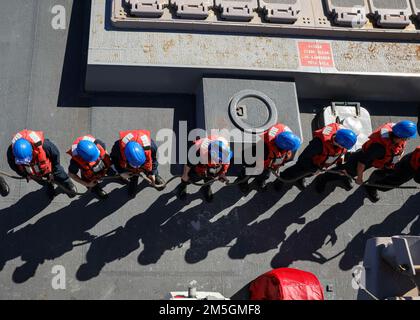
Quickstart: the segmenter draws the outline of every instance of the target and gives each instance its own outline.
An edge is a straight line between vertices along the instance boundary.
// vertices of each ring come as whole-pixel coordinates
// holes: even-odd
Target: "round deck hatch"
[[[236,126],[243,131],[261,133],[277,123],[277,110],[273,101],[266,95],[260,91],[252,90],[243,90],[234,95],[230,103],[229,111],[231,119]]]

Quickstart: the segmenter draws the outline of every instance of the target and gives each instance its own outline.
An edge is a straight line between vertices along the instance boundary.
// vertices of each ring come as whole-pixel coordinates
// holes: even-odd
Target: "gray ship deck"
[[[185,290],[190,280],[197,280],[199,290],[218,291],[228,297],[245,298],[247,284],[257,276],[273,267],[290,266],[313,272],[324,285],[331,285],[334,291],[326,293],[328,299],[354,299],[358,293],[351,286],[351,270],[361,261],[366,240],[374,236],[385,236],[404,233],[420,235],[419,194],[405,190],[395,190],[387,193],[379,203],[373,205],[365,197],[360,187],[348,193],[338,188],[319,197],[311,187],[299,194],[296,187],[278,194],[271,189],[265,193],[252,192],[244,198],[235,188],[216,189],[216,200],[211,204],[203,203],[199,193],[191,195],[187,203],[177,201],[172,192],[176,182],[160,194],[145,185],[134,200],[127,198],[125,186],[113,183],[106,187],[112,198],[102,203],[90,196],[71,200],[61,194],[51,203],[37,185],[8,179],[12,190],[9,197],[0,199],[0,299],[161,299],[168,291]],[[85,1],[57,0],[17,0],[1,2],[0,40],[0,142],[2,153],[0,168],[8,171],[5,152],[13,133],[25,127],[42,130],[61,148],[63,165],[69,164],[64,152],[78,134],[91,132],[111,144],[117,137],[117,130],[121,128],[177,128],[178,121],[187,120],[194,127],[194,97],[186,95],[94,94],[83,93],[81,82],[87,58],[80,53],[87,47],[86,36],[89,20]],[[372,113],[372,126],[405,118],[417,121],[416,107],[414,103],[367,101],[363,104]],[[316,112],[330,102],[320,100],[300,100],[300,107],[303,132],[306,144],[311,135],[311,123]],[[52,30],[50,8],[57,4],[65,5],[71,27],[64,30]],[[51,285],[52,269],[56,264],[66,267],[67,290],[54,290]],[[161,166],[161,174],[166,178],[179,167]],[[113,230],[112,234],[83,245],[76,244]]]

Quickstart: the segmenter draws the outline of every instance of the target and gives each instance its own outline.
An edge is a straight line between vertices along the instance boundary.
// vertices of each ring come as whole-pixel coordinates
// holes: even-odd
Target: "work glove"
[[[120,176],[122,179],[127,181],[128,180],[132,177],[132,174],[129,172],[124,172],[120,174]]]
[[[223,174],[224,175],[220,175],[218,179],[220,179],[218,180],[225,183],[229,182],[229,181],[225,175]]]
[[[187,183],[188,183],[190,179],[188,175],[182,175],[181,180],[182,182]]]
[[[156,179],[155,175],[148,175],[148,177],[147,175],[148,179],[150,179],[151,182],[154,186],[156,183]]]
[[[90,189],[91,188],[95,187],[98,183],[97,181],[94,181],[87,183],[85,186]]]
[[[54,178],[53,173],[52,175],[51,173],[47,175],[46,178],[46,179],[48,183],[52,183],[54,180]]]
[[[355,181],[356,184],[361,185],[364,183],[363,178],[361,177],[357,177]]]

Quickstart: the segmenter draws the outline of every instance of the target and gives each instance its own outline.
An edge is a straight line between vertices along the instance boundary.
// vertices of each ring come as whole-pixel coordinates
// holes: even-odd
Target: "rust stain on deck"
[[[153,49],[153,45],[149,44],[147,44],[143,46],[143,52],[146,53],[150,53],[152,50]]]
[[[164,52],[166,52],[167,53],[171,48],[175,46],[175,42],[172,38],[171,40],[167,41],[164,42],[163,47]]]

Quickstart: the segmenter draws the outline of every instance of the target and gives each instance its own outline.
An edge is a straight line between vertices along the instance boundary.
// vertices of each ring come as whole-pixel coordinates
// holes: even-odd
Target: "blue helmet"
[[[79,156],[84,160],[88,162],[93,162],[97,161],[100,155],[100,152],[98,148],[93,142],[86,140],[82,140],[78,143],[76,151]]]
[[[215,140],[217,141],[212,141],[209,145],[208,149],[211,161],[218,163],[222,163],[226,164],[229,163],[233,155],[233,153],[230,148],[229,146],[225,145],[226,144],[219,140]]]
[[[146,156],[143,148],[139,143],[134,141],[130,141],[126,146],[125,151],[125,155],[128,162],[130,166],[134,168],[138,168],[142,166],[146,161]]]
[[[301,145],[301,139],[290,131],[286,131],[277,135],[275,139],[275,143],[277,147],[283,150],[291,151],[293,152],[297,150],[298,150]]]
[[[15,157],[15,160],[16,164],[21,165],[26,165],[30,163],[32,161],[33,157],[33,149],[31,144],[28,140],[21,138],[14,143],[13,148],[13,153]]]
[[[411,121],[407,120],[404,120],[397,123],[393,126],[392,131],[394,135],[400,138],[414,138],[416,135],[417,127],[415,123]]]
[[[352,149],[355,144],[356,144],[357,140],[357,136],[352,130],[348,129],[341,129],[336,132],[335,138],[335,142],[342,147],[348,150]]]

